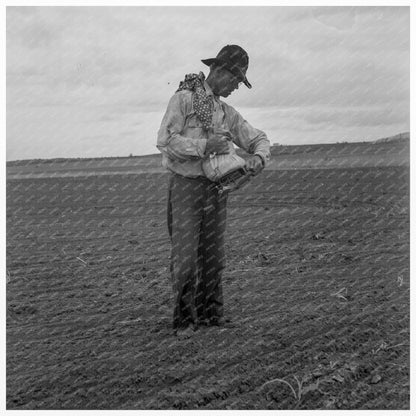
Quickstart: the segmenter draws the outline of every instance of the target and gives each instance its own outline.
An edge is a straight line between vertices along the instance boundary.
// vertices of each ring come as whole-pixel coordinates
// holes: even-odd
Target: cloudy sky
[[[250,66],[246,76],[254,87],[250,90],[243,86],[227,99],[252,125],[265,131],[273,143],[289,144],[371,140],[409,130],[409,99],[410,35],[408,7],[6,7],[7,98],[6,110],[7,126],[7,160],[35,158],[121,156],[157,153],[156,136],[167,102],[186,73],[208,71],[200,59],[215,57],[224,44],[240,44],[250,55]]]

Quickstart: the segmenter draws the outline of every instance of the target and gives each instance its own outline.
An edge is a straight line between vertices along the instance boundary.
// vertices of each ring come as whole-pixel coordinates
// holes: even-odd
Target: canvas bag
[[[245,165],[245,160],[237,155],[234,147],[231,141],[228,142],[230,150],[228,154],[224,154],[216,155],[212,154],[207,158],[203,160],[202,165],[202,169],[206,177],[212,181],[217,182],[223,177],[229,173],[244,167]]]

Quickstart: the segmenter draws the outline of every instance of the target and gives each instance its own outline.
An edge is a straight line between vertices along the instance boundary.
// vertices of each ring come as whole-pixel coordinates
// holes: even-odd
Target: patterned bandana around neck
[[[199,74],[189,74],[185,75],[185,80],[180,82],[178,90],[176,92],[183,90],[189,90],[193,92],[192,100],[193,106],[198,118],[202,123],[204,129],[208,130],[211,126],[214,105],[213,103],[212,96],[207,95],[204,87],[204,83],[205,77],[201,71]]]

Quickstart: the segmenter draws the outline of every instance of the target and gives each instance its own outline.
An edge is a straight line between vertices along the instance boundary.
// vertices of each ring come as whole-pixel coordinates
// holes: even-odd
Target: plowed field
[[[166,225],[167,174],[128,174],[7,180],[7,409],[409,409],[409,169],[405,167],[265,171],[246,187],[229,196],[227,244],[228,261],[223,280],[226,317],[232,321],[222,328],[201,328],[189,339],[178,340],[171,331],[172,298],[169,265],[170,246]]]

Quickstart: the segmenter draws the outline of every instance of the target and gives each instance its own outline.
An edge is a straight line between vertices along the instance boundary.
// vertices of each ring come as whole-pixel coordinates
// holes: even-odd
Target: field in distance
[[[280,146],[276,145],[271,148],[272,158],[266,170],[349,168],[395,166],[410,166],[410,142],[408,137],[390,140],[384,139],[373,142],[345,143],[309,145]],[[14,161],[7,162],[7,178],[13,179],[24,178],[61,177],[120,174],[164,173],[165,169],[161,166],[161,154],[140,156],[97,158],[61,159],[41,159]],[[246,153],[238,150],[239,154],[246,158]]]

